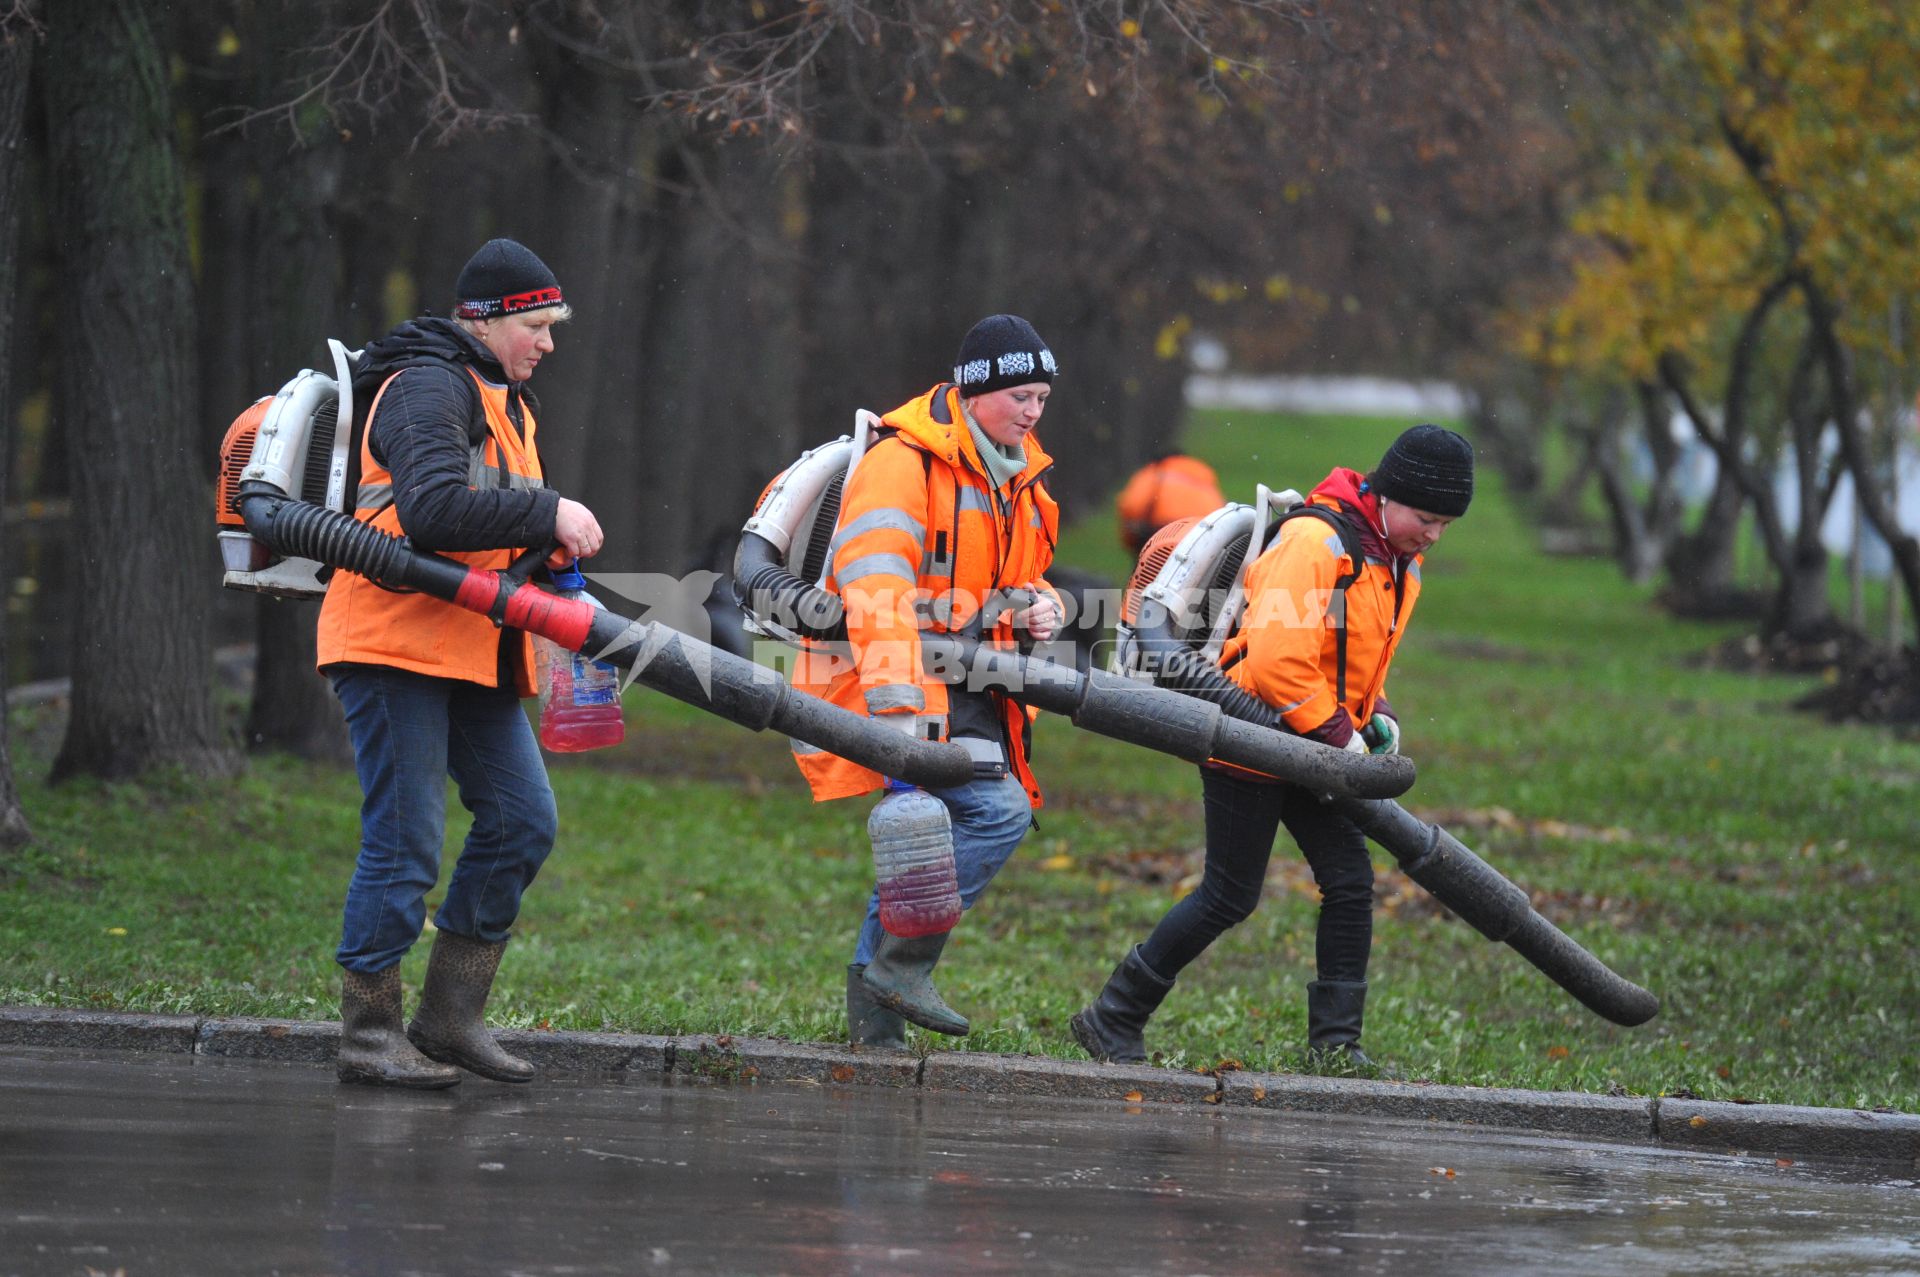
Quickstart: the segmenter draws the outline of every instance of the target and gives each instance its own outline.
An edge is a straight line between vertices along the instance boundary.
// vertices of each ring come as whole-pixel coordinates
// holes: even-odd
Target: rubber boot
[[[1174,981],[1162,978],[1147,965],[1137,945],[1121,961],[1096,999],[1070,1019],[1070,1027],[1076,1040],[1097,1062],[1138,1063],[1147,1059],[1143,1036],[1144,1026],[1171,989]]]
[[[862,980],[867,964],[849,964],[847,978],[847,1007],[849,1042],[856,1047],[903,1051],[907,1049],[904,1018],[899,1014],[880,1005]]]
[[[435,938],[420,1004],[407,1029],[407,1037],[429,1058],[460,1067],[491,1080],[518,1083],[530,1082],[537,1072],[534,1065],[501,1049],[486,1028],[483,1012],[506,942],[490,943],[439,930]]]
[[[969,1022],[945,1003],[931,982],[931,973],[943,952],[950,932],[905,939],[883,932],[874,957],[860,978],[880,1007],[896,1012],[910,1022],[930,1030],[952,1036],[965,1036],[970,1030]]]
[[[343,969],[341,1005],[342,1030],[337,1059],[337,1075],[340,1081],[423,1089],[440,1089],[457,1084],[462,1079],[458,1069],[430,1060],[415,1048],[402,1031],[402,992],[400,968],[397,964],[372,974]]]
[[[1368,986],[1365,981],[1321,981],[1308,982],[1308,1058],[1311,1063],[1350,1067],[1391,1074],[1366,1055],[1359,1045]]]

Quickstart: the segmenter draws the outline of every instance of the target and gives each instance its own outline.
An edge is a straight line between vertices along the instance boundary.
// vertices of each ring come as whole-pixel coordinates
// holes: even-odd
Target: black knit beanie
[[[1034,382],[1051,383],[1058,371],[1056,360],[1029,322],[1015,315],[997,314],[978,321],[964,337],[956,361],[953,378],[963,396],[972,396]]]
[[[1461,435],[1433,424],[1421,424],[1408,429],[1393,442],[1367,480],[1374,491],[1390,500],[1435,515],[1455,518],[1465,513],[1473,496],[1473,446]]]
[[[552,271],[531,251],[514,240],[499,237],[484,244],[463,267],[456,282],[454,317],[462,319],[482,319],[564,305],[561,289]]]

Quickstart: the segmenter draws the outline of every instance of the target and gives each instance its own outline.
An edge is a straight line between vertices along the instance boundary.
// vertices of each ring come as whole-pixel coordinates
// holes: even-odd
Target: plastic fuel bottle
[[[541,702],[538,737],[542,746],[553,752],[578,752],[620,744],[625,735],[620,699],[618,670],[604,663],[592,661],[583,653],[571,652],[543,639],[548,676]],[[564,597],[585,599],[597,608],[601,604],[585,591],[586,582],[575,563],[565,568],[548,570],[557,593]]]
[[[890,781],[888,791],[870,814],[868,824],[878,888],[880,922],[886,931],[903,939],[947,932],[959,922],[961,911],[950,820],[946,806],[937,797],[918,788],[894,787]]]

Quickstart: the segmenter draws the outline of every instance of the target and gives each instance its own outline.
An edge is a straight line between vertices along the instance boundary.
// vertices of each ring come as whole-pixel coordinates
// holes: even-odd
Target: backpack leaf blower
[[[1153,537],[1143,551],[1122,607],[1123,625],[1115,660],[1185,694],[1214,703],[1235,718],[1285,731],[1280,713],[1226,678],[1212,657],[1243,604],[1246,572],[1261,551],[1268,504],[1264,487],[1259,508],[1230,505],[1204,518],[1171,524]],[[1397,860],[1409,877],[1490,940],[1506,943],[1596,1014],[1616,1024],[1634,1027],[1655,1017],[1659,998],[1620,976],[1533,909],[1528,895],[1447,831],[1412,815],[1387,797],[1336,795],[1331,804]]]
[[[755,731],[771,728],[902,780],[928,787],[958,786],[972,778],[973,761],[962,745],[919,740],[791,689],[775,672],[661,625],[631,620],[587,602],[549,594],[526,579],[546,556],[544,547],[527,551],[506,571],[481,570],[420,549],[346,514],[338,504],[316,504],[313,479],[327,475],[350,441],[331,438],[323,449],[315,440],[316,419],[352,420],[350,404],[338,400],[351,387],[342,362],[337,380],[307,369],[246,430],[244,413],[223,444],[221,493],[222,543],[230,587],[308,596],[325,590],[317,581],[319,567],[356,572],[388,588],[418,591],[626,670],[628,682],[636,681]]]

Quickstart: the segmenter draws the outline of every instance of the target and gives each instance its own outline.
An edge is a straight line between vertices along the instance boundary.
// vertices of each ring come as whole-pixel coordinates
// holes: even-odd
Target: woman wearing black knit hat
[[[1352,752],[1398,753],[1401,728],[1385,693],[1386,674],[1419,597],[1421,557],[1468,508],[1473,488],[1473,452],[1465,438],[1435,425],[1419,425],[1399,435],[1370,474],[1337,468],[1309,496],[1313,515],[1288,518],[1249,571],[1242,626],[1224,645],[1220,662],[1228,678],[1275,708],[1298,734]],[[1362,831],[1309,790],[1224,764],[1202,766],[1207,857],[1202,879],[1122,961],[1096,999],[1070,1020],[1075,1039],[1096,1059],[1134,1063],[1146,1059],[1143,1029],[1182,971],[1222,933],[1250,915],[1258,903],[1275,837],[1283,824],[1307,860],[1322,895],[1316,938],[1317,979],[1307,985],[1309,1060],[1370,1067],[1360,1045],[1371,937],[1373,869]],[[1334,597],[1342,598],[1344,627],[1335,621]]]
[[[468,1071],[498,1081],[527,1082],[535,1067],[497,1046],[482,1014],[522,896],[554,844],[557,817],[545,767],[519,698],[535,693],[533,656],[526,635],[423,595],[391,592],[344,570],[332,576],[319,620],[318,661],[343,705],[363,794],[361,847],[347,892],[338,962],[343,969],[342,1036],[336,1067],[341,1080],[417,1088],[452,1086]],[[545,486],[526,381],[553,346],[552,326],[570,314],[555,276],[533,252],[511,239],[482,245],[457,277],[453,320],[424,315],[367,344],[354,384],[372,403],[360,447],[355,518],[478,568],[503,568],[524,548],[556,544],[552,567],[598,552],[603,534],[591,510]],[[438,881],[449,775],[474,819],[435,918],[436,936],[417,1013],[403,1031],[400,962],[423,931],[426,895]]]
[[[795,685],[844,708],[885,720],[922,739],[960,740],[977,758],[974,781],[932,793],[948,808],[961,903],[970,908],[1021,841],[1042,798],[1028,763],[1030,722],[1025,711],[998,692],[953,688],[928,677],[919,658],[919,630],[977,634],[990,643],[1010,645],[1018,633],[1041,642],[1051,638],[1062,621],[1062,606],[1043,576],[1051,561],[1060,515],[1045,480],[1052,463],[1034,436],[1058,371],[1054,355],[1026,319],[1001,313],[981,320],[964,336],[951,377],[885,415],[879,433],[846,484],[831,551],[828,588],[843,599],[852,661],[799,666]],[[876,892],[867,902],[847,976],[848,1035],[855,1045],[903,1049],[905,1021],[952,1036],[969,1032],[969,1022],[945,1003],[930,981],[948,933],[902,938],[882,928]],[[907,787],[843,758],[796,749],[796,760],[818,802]]]

